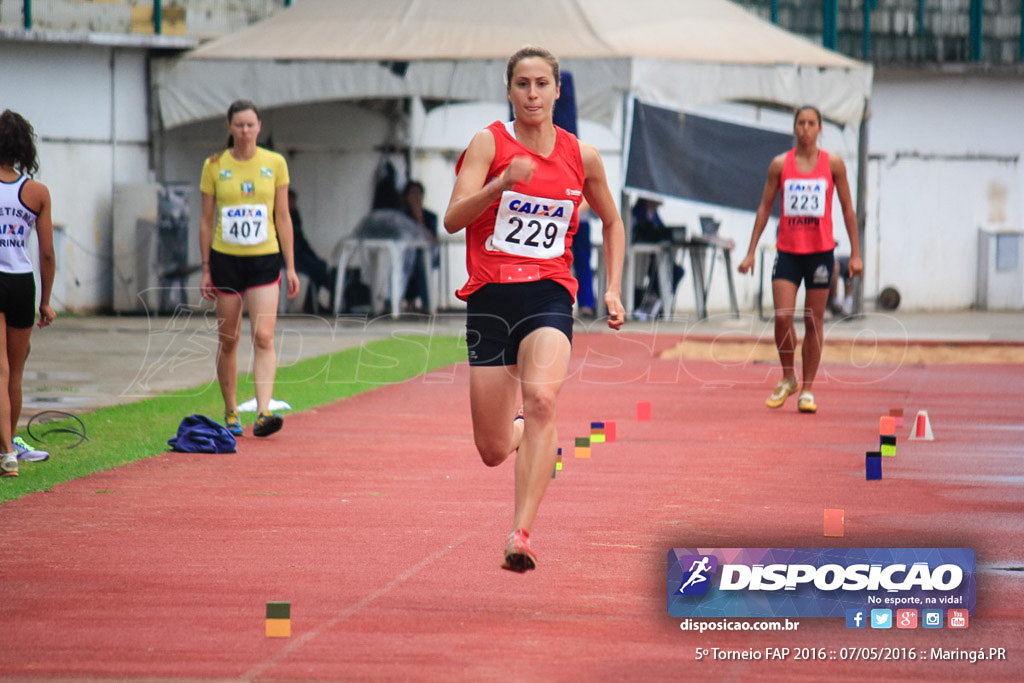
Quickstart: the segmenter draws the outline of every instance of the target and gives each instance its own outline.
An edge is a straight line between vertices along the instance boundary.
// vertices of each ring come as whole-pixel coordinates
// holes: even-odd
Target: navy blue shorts
[[[28,329],[32,327],[35,319],[35,282],[33,273],[0,273],[0,311],[5,317],[7,326],[16,329]]]
[[[571,294],[560,284],[546,279],[535,282],[488,284],[470,295],[467,302],[467,341],[469,362],[471,366],[487,367],[516,365],[520,343],[527,335],[541,327],[552,327],[564,333],[571,343],[573,320],[573,303]]]
[[[777,252],[772,274],[772,280],[780,279],[792,282],[798,286],[804,281],[806,289],[829,289],[835,264],[833,251],[829,251],[806,254],[794,254],[781,251]]]
[[[211,250],[210,257],[210,273],[213,286],[218,292],[228,294],[241,294],[250,288],[278,283],[283,265],[283,256],[279,253],[255,256],[239,256],[226,254]]]

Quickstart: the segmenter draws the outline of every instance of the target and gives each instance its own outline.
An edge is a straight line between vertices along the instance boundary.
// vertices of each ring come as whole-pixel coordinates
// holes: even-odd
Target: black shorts
[[[804,281],[806,289],[829,289],[835,263],[833,251],[829,251],[806,254],[794,254],[781,251],[777,252],[772,274],[772,280],[780,279],[795,283],[798,287]]]
[[[552,327],[564,333],[571,343],[573,320],[573,303],[571,294],[561,285],[548,279],[535,282],[488,284],[470,295],[467,302],[467,343],[470,366],[505,366],[517,364],[519,345],[528,334],[542,327]]]
[[[243,294],[247,289],[278,283],[281,276],[281,270],[284,264],[281,253],[255,256],[236,256],[210,250],[210,270],[213,287],[220,293],[231,294]]]
[[[35,319],[35,282],[33,273],[0,273],[0,311],[5,317],[7,326],[16,329],[28,329],[32,327]]]

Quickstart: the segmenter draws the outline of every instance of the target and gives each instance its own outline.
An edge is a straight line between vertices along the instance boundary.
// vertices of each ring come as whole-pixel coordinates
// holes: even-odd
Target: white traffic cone
[[[929,441],[934,440],[934,438],[927,411],[921,409],[917,414],[914,424],[909,437],[910,440],[924,440]]]

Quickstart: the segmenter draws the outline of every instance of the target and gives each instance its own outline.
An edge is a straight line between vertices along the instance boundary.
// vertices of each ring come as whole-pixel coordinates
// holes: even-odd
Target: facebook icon
[[[867,622],[866,611],[862,609],[846,609],[846,627],[849,628],[862,629],[867,627]]]

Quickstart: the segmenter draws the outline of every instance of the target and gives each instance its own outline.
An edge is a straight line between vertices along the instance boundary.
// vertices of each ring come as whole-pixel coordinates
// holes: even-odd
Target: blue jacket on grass
[[[179,427],[176,436],[168,440],[168,444],[174,451],[194,453],[236,453],[236,439],[225,427],[204,415],[194,414],[184,418]]]

